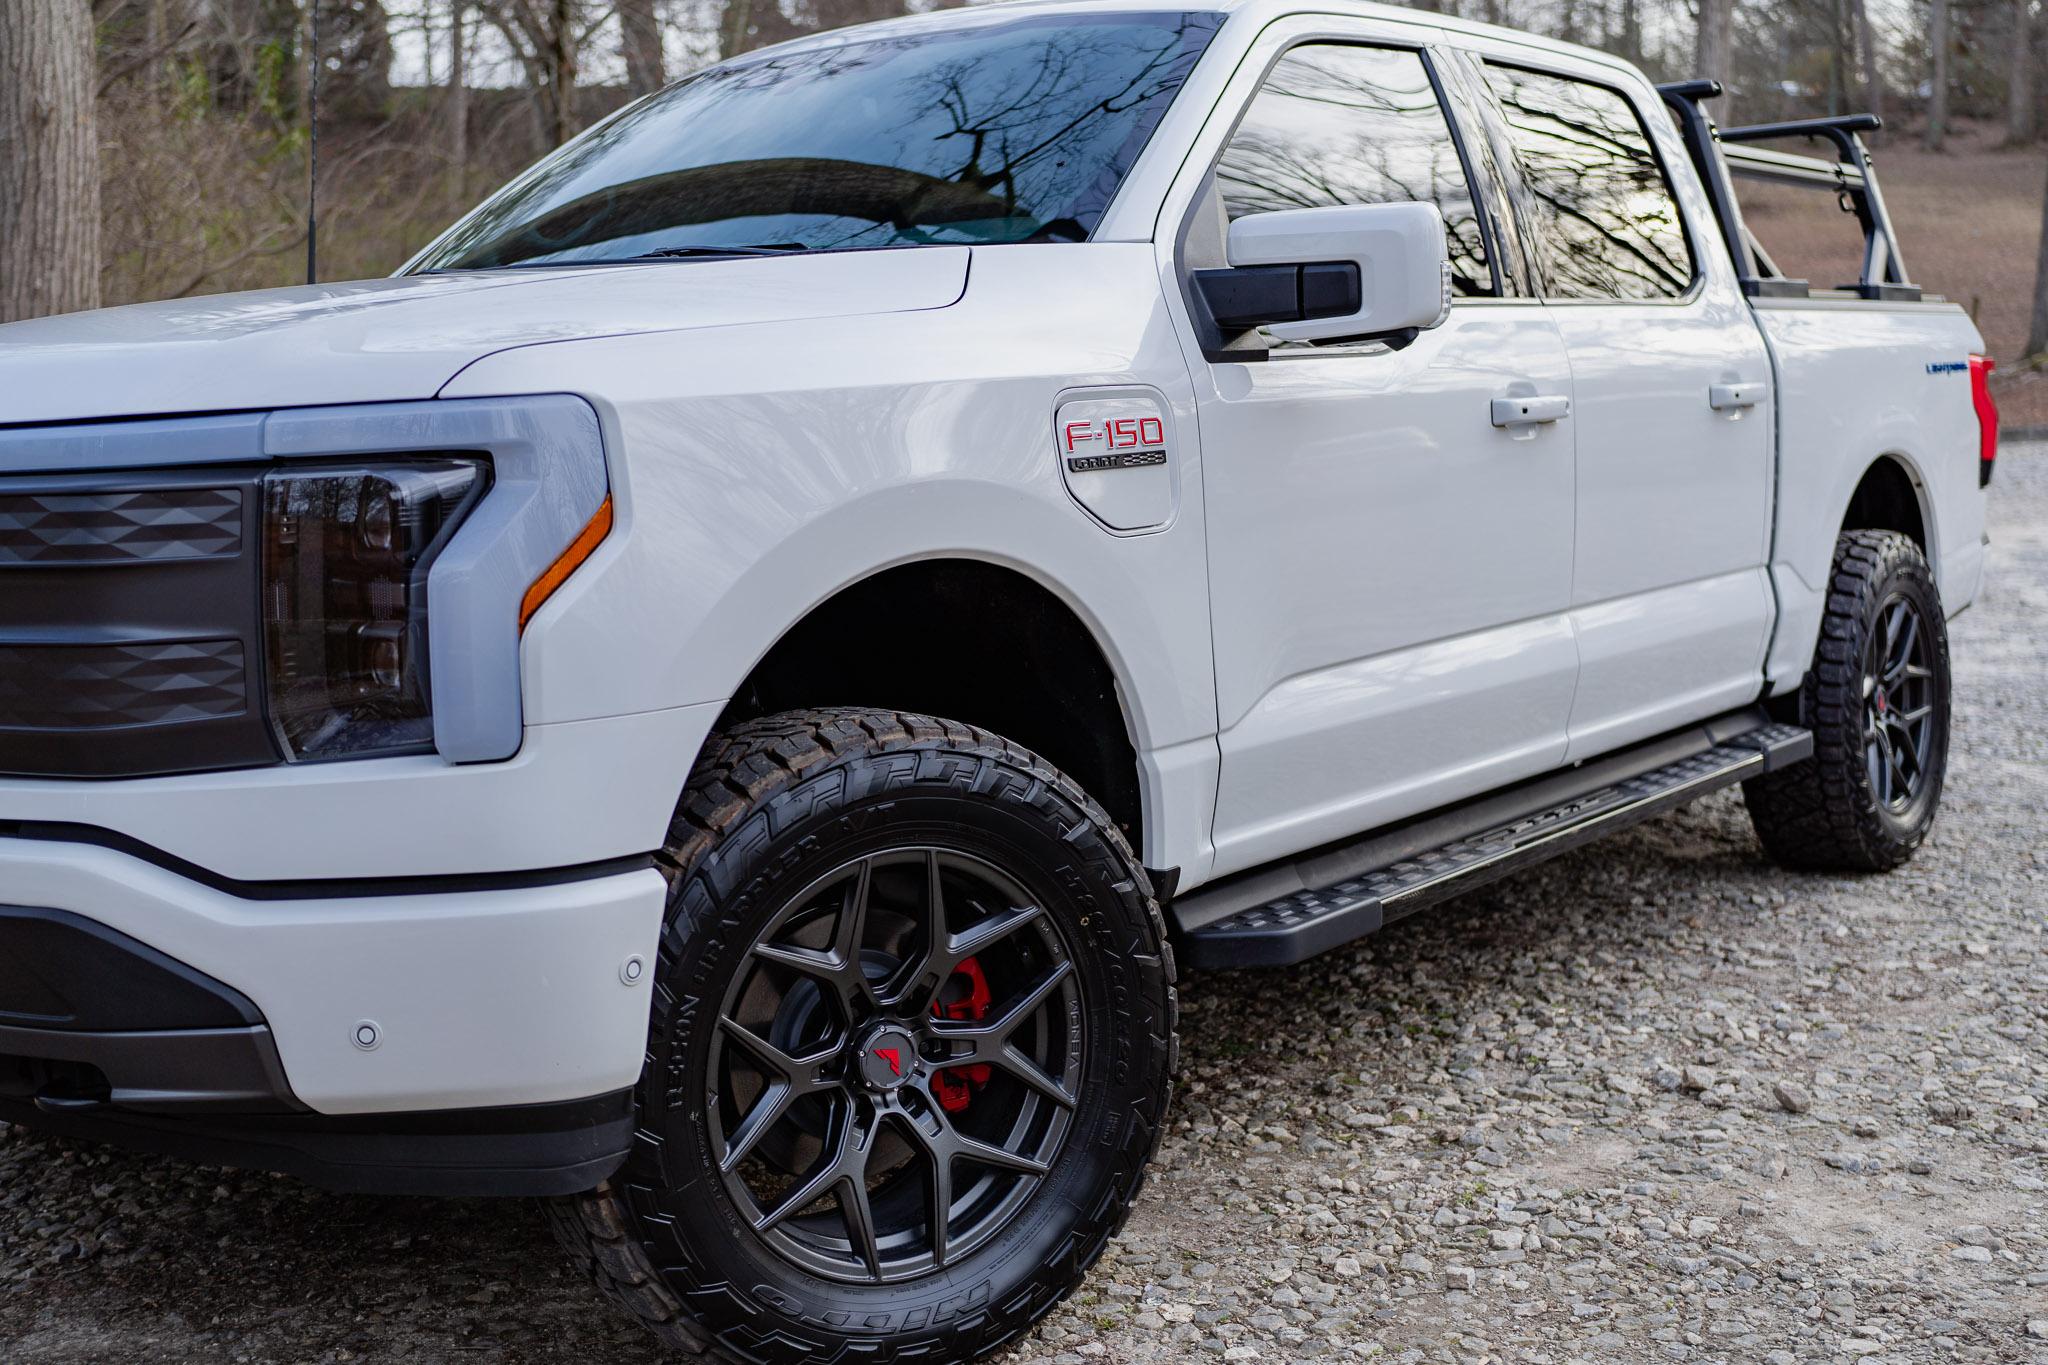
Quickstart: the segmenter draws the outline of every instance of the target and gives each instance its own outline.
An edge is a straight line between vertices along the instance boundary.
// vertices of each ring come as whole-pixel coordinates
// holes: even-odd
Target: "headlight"
[[[270,722],[283,753],[292,762],[433,750],[435,743],[428,664],[428,578],[434,559],[489,484],[489,468],[481,459],[448,457],[395,462],[287,466],[264,476],[263,606]]]

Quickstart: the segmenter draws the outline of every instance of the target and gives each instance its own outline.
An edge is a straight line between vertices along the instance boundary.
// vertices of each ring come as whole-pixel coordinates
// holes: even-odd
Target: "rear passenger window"
[[[1695,266],[1680,211],[1637,112],[1621,94],[1604,86],[1548,74],[1488,64],[1488,80],[1505,109],[1522,178],[1533,201],[1531,228],[1548,270],[1548,296],[1561,299],[1648,300],[1676,298],[1690,290]]]
[[[1450,127],[1421,56],[1417,52],[1336,44],[1308,44],[1290,50],[1276,65],[1252,103],[1217,168],[1217,182],[1228,217],[1295,208],[1398,202],[1433,202],[1443,214],[1449,240],[1455,292],[1463,297],[1496,293],[1478,209]]]

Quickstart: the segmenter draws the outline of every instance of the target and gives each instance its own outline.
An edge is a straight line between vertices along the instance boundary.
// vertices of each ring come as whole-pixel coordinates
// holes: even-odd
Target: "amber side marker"
[[[607,496],[593,517],[556,561],[529,587],[522,600],[518,628],[523,632],[531,618],[566,580],[585,562],[608,535],[613,526],[613,507],[611,498]]]

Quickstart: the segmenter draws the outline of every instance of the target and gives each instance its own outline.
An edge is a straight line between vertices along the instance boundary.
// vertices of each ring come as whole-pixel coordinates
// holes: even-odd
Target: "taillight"
[[[1969,362],[1973,405],[1978,419],[1980,440],[1980,487],[1988,485],[1991,480],[1997,453],[1999,434],[1999,414],[1989,387],[1989,377],[1995,369],[1995,361],[1985,355],[1972,355]]]

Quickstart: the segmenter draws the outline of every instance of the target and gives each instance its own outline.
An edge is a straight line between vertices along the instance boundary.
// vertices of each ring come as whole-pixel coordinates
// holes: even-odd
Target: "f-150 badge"
[[[1099,421],[1069,421],[1061,432],[1068,469],[1076,473],[1118,469],[1133,469],[1166,464],[1164,421],[1155,416],[1109,418]]]
[[[1110,530],[1127,533],[1157,529],[1171,521],[1175,502],[1175,475],[1171,462],[1171,420],[1163,399],[1153,390],[1134,387],[1096,390],[1069,396],[1056,410],[1054,436],[1063,478],[1075,499]]]

